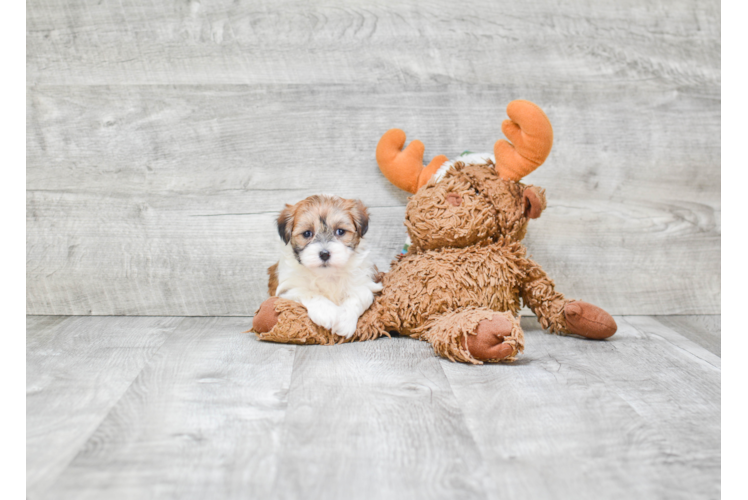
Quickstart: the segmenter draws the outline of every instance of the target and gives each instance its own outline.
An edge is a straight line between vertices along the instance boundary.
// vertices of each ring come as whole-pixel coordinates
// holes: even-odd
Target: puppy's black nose
[[[322,250],[319,254],[320,259],[324,262],[328,261],[330,257],[330,252],[326,250]]]

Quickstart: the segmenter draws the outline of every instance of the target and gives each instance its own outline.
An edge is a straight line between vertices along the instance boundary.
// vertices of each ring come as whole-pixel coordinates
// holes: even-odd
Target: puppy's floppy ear
[[[530,185],[525,188],[523,192],[524,206],[524,213],[527,218],[534,219],[540,217],[541,213],[546,207],[545,189]]]
[[[353,222],[356,228],[359,237],[363,237],[368,230],[369,218],[367,209],[365,205],[359,200],[355,200],[353,209],[352,210]]]
[[[277,220],[278,232],[281,238],[285,244],[288,244],[292,236],[293,226],[293,206],[288,204],[285,207],[281,212]]]

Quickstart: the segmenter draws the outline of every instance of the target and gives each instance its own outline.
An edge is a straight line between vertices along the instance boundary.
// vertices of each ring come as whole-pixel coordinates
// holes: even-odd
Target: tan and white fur
[[[371,261],[363,238],[368,229],[368,213],[362,202],[329,195],[313,195],[293,205],[287,205],[278,217],[278,229],[283,245],[280,261],[268,270],[270,294],[298,302],[305,306],[312,322],[348,339],[355,333],[358,319],[374,301],[374,293],[381,291],[382,285],[375,281],[377,270]]]

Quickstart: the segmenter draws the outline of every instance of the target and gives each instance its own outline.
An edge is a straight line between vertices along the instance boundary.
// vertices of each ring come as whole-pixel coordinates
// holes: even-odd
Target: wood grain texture
[[[272,220],[283,205],[319,191],[360,198],[373,209],[369,241],[377,264],[384,270],[403,244],[405,194],[387,183],[372,156],[380,134],[390,126],[399,125],[438,153],[458,154],[461,149],[487,149],[500,134],[496,103],[506,103],[517,90],[483,88],[466,94],[442,88],[413,92],[372,90],[365,99],[360,89],[332,88],[275,90],[240,87],[210,88],[123,87],[36,87],[29,92],[27,203],[27,312],[43,314],[251,315],[265,296],[265,269],[277,259],[277,236]],[[576,92],[538,91],[539,102],[555,103],[547,111],[556,124],[556,146],[547,163],[526,180],[546,188],[550,207],[531,227],[527,247],[567,295],[596,303],[616,314],[719,312],[720,260],[719,140],[690,126],[696,119],[711,131],[719,130],[719,98],[672,93],[664,105],[661,91],[641,92],[630,98],[625,87],[599,87],[581,108]],[[641,121],[614,118],[647,114],[658,121],[642,130]],[[653,140],[651,134],[668,122],[669,137]]]
[[[316,346],[297,350],[287,414],[284,424],[283,448],[274,487],[277,496],[284,499],[417,498],[485,498],[482,462],[477,446],[467,429],[462,414],[430,344],[404,339],[382,339],[376,341],[350,344],[332,347]]]
[[[400,2],[197,2],[102,2],[34,0],[27,7],[27,314],[251,315],[264,297],[264,269],[276,259],[272,217],[285,204],[322,191],[361,199],[374,209],[370,241],[381,269],[402,246],[404,194],[386,182],[373,161],[376,143],[385,129],[399,127],[425,143],[427,156],[489,150],[499,137],[506,104],[517,97],[532,100],[544,107],[556,130],[554,149],[545,165],[525,180],[548,189],[549,209],[532,227],[527,242],[531,252],[567,295],[596,303],[615,314],[715,314],[720,312],[720,104],[720,3],[683,0],[660,6],[642,0],[490,2],[479,0],[458,3],[438,0],[416,6]]]
[[[719,498],[720,492],[720,358],[662,323],[660,317],[616,317],[620,331],[608,341],[593,341],[544,334],[534,319],[523,319],[527,351],[515,364],[474,366],[452,363],[436,357],[428,344],[403,337],[337,346],[295,346],[263,343],[242,332],[252,318],[30,318],[29,323],[29,380],[27,431],[28,499],[41,498],[344,498],[383,499],[444,498],[591,498]],[[80,415],[97,415],[96,423],[81,420]],[[42,391],[34,389],[52,378]]]
[[[442,364],[487,466],[494,498],[503,498],[504,493],[513,498],[718,498],[720,493],[720,358],[665,327],[652,317],[618,318],[619,332],[606,342],[545,335],[534,319],[523,320],[526,336],[526,355],[513,366],[490,366],[479,372],[459,364]]]
[[[285,414],[295,346],[261,343],[250,335],[241,333],[251,322],[251,318],[188,318],[181,322],[150,363],[138,376],[126,394],[120,399],[54,485],[48,498],[112,498],[267,498],[278,468],[281,427]]]
[[[737,339],[737,317],[733,314],[724,314],[721,318],[720,326],[722,341],[721,349],[722,369],[722,379],[723,383],[721,388],[722,412],[722,498],[738,498],[736,494],[737,464],[737,408],[738,368],[736,355]]]
[[[26,385],[26,436],[27,492],[30,497],[38,497],[46,491],[58,476],[68,465],[125,392],[143,367],[158,349],[181,319],[175,318],[74,318],[41,316],[27,318]]]
[[[721,315],[685,315],[683,316],[658,316],[657,320],[664,325],[677,332],[717,356],[721,356]]]
[[[328,0],[310,3],[299,0],[188,2],[169,0],[162,2],[123,1],[116,4],[55,0],[34,0],[27,7],[27,81],[31,84],[274,84],[366,84],[372,82],[393,82],[402,84],[473,83],[582,87],[592,77],[639,83],[654,80],[681,87],[712,86],[719,83],[720,45],[720,3],[716,1],[681,0],[659,5],[641,0],[496,2],[488,0],[411,2]]]

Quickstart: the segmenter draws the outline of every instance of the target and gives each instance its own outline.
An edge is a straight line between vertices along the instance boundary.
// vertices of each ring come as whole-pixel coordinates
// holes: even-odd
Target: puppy
[[[355,333],[358,319],[373,302],[375,292],[381,291],[382,287],[377,281],[378,271],[370,259],[363,238],[367,231],[369,218],[366,208],[360,200],[350,200],[328,195],[313,195],[293,205],[286,205],[277,220],[278,232],[284,244],[279,262],[268,269],[270,294],[299,302],[305,306],[312,321],[338,335],[349,338]]]

